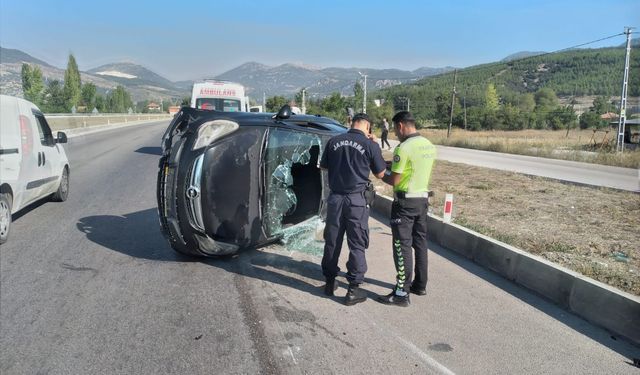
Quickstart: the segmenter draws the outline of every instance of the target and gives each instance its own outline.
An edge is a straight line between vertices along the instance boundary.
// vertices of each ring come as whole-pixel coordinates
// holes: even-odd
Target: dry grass
[[[454,196],[454,222],[542,257],[590,277],[636,295],[640,295],[640,242],[637,237],[640,226],[640,194],[573,185],[542,178],[442,161],[437,161],[430,186],[435,193],[431,207],[432,213],[442,215],[444,195],[451,192]],[[390,187],[379,185],[378,192],[390,194]],[[385,151],[385,157],[389,158],[389,153]]]
[[[435,144],[507,153],[577,161],[631,168],[640,168],[640,148],[633,151],[626,151],[621,154],[613,152],[611,149],[615,143],[616,134],[613,130],[606,134],[600,131],[595,134],[592,130],[570,130],[567,137],[566,131],[536,130],[508,131],[467,131],[459,129],[453,129],[450,138],[446,137],[446,129],[424,129],[419,131]],[[605,147],[601,147],[604,138]]]

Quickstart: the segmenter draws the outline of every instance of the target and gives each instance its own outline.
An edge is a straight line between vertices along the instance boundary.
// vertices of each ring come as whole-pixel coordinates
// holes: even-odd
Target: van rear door
[[[13,208],[19,208],[22,197],[22,190],[19,179],[22,154],[20,127],[20,114],[18,106],[18,99],[4,95],[0,95],[0,184],[8,183],[11,187],[13,191]]]

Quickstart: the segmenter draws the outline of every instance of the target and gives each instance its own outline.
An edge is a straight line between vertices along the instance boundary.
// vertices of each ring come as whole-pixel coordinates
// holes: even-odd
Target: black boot
[[[410,288],[410,292],[416,295],[420,295],[421,296],[426,295],[426,288],[424,289],[419,288],[412,285]]]
[[[410,298],[408,293],[404,296],[400,296],[395,293],[395,289],[391,293],[385,296],[379,296],[377,300],[383,304],[394,305],[404,307],[408,307],[410,304]]]
[[[366,301],[366,291],[362,289],[357,285],[353,284],[355,285],[350,285],[347,293],[345,297],[345,305],[350,306]]]
[[[338,289],[338,285],[335,279],[326,279],[326,283],[324,286],[324,294],[328,296],[334,296],[334,292]]]

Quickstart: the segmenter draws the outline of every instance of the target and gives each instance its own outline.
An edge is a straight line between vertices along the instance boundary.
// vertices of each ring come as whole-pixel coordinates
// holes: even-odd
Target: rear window
[[[196,108],[206,110],[212,110],[228,112],[236,112],[241,111],[241,104],[240,100],[231,99],[211,98],[198,98],[196,101]]]

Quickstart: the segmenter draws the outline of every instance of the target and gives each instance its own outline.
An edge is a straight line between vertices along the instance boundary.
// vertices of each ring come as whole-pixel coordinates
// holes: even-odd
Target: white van
[[[192,91],[191,102],[191,107],[198,109],[212,110],[228,112],[249,112],[248,108],[249,104],[248,98],[245,95],[245,88],[240,84],[226,81],[212,80],[207,80],[194,83]]]
[[[69,190],[69,163],[64,149],[61,144],[67,142],[66,134],[59,132],[55,138],[42,112],[31,102],[18,98],[4,95],[0,95],[0,243],[6,242],[8,237],[12,219],[12,215],[31,203],[43,198],[48,197],[55,201],[66,201]]]

